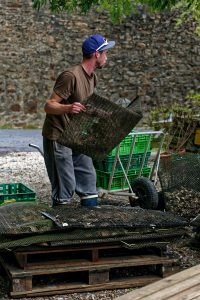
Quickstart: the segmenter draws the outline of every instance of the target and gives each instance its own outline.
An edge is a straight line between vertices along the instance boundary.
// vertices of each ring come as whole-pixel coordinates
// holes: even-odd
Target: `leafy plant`
[[[196,32],[200,35],[200,0],[134,0],[71,0],[32,0],[34,9],[41,9],[41,7],[48,5],[52,12],[58,12],[62,11],[73,12],[77,10],[85,13],[89,11],[93,7],[91,6],[96,6],[100,11],[105,10],[111,15],[111,19],[114,23],[118,23],[128,16],[132,13],[136,13],[141,5],[146,11],[153,12],[160,12],[168,10],[176,10],[180,11],[180,13],[177,24],[179,25],[185,22],[192,17],[196,23]]]
[[[149,118],[149,125],[156,130],[162,130],[166,133],[166,137],[164,147],[166,151],[172,150],[173,151],[180,151],[186,144],[194,132],[196,127],[200,120],[199,112],[200,104],[200,94],[192,91],[186,96],[186,103],[182,104],[176,103],[173,105],[165,105],[155,109],[151,111]]]
[[[53,12],[59,12],[63,11],[72,12],[76,10],[76,9],[80,9],[80,11],[85,13],[91,9],[92,5],[94,5],[98,4],[98,0],[55,0],[32,0],[33,4],[33,8],[39,10],[41,9],[41,7],[49,5],[50,10]]]

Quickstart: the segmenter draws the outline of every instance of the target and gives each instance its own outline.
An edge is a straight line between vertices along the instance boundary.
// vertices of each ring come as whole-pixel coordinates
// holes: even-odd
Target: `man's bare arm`
[[[81,111],[85,111],[86,109],[84,105],[78,102],[75,102],[71,104],[66,104],[60,103],[62,100],[63,99],[59,96],[54,92],[53,92],[51,96],[47,101],[45,105],[44,109],[47,114],[52,114],[59,115],[67,113],[80,113]]]

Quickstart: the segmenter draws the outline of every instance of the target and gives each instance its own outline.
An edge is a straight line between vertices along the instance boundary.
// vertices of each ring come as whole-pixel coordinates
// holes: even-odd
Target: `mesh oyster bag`
[[[81,205],[76,207],[56,207],[50,208],[46,205],[18,203],[10,203],[0,207],[0,234],[15,236],[13,235],[36,234],[79,228],[85,229],[98,228],[132,228],[142,228],[142,232],[146,228],[151,228],[152,226],[156,228],[171,228],[184,226],[188,223],[183,219],[172,214],[153,210],[143,210],[142,208],[120,207],[109,205],[93,207],[82,207]]]
[[[54,225],[51,220],[49,220],[42,215],[42,212],[48,208],[48,206],[44,204],[39,204],[28,202],[14,202],[12,203],[8,203],[0,206],[0,234],[13,235],[30,234],[34,234],[48,232],[54,229]]]
[[[166,211],[170,211],[189,220],[193,218],[198,214],[200,214],[200,155],[197,153],[187,153],[183,154],[173,154],[166,158],[161,158],[160,161],[158,173],[161,186],[163,192],[162,194],[165,207]]]
[[[92,208],[84,207],[76,207],[76,214],[73,208],[58,207],[50,209],[43,214],[55,222],[56,226],[61,229],[74,228],[129,228],[133,229],[134,228],[139,230],[139,227],[143,231],[148,228],[154,227],[155,228],[173,228],[177,227],[186,226],[187,222],[182,218],[176,216],[170,213],[160,211],[152,210],[145,210],[141,208],[137,207],[134,208],[130,207],[119,207],[111,205],[101,205],[103,206],[91,207]]]
[[[158,173],[162,189],[165,192],[170,192],[180,190],[180,188],[184,188],[188,190],[192,190],[195,192],[200,192],[200,154],[187,153],[182,155],[180,154],[173,154],[169,157],[160,159],[160,163]]]
[[[165,245],[173,240],[176,240],[184,235],[187,222],[183,219],[172,214],[153,210],[144,210],[140,208],[109,206],[105,205],[91,208],[87,208],[79,206],[75,208],[73,207],[57,207],[51,208],[46,205],[42,205],[26,203],[10,203],[0,207],[0,250],[32,245],[45,242],[52,246],[64,245],[87,244],[114,242],[129,241],[137,247],[153,245]]]
[[[100,160],[105,158],[108,153],[114,148],[126,137],[142,118],[142,114],[140,106],[140,102],[139,98],[135,99],[127,108],[121,106],[111,101],[96,94],[93,94],[82,103],[86,106],[86,112],[82,112],[71,116],[67,125],[57,142],[74,150],[75,151],[86,154],[94,159]]]

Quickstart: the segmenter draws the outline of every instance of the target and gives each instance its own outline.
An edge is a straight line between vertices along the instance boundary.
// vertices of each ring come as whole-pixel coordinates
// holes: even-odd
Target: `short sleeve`
[[[75,77],[71,72],[67,71],[61,73],[58,77],[56,81],[53,89],[55,93],[59,96],[64,99],[68,99],[74,92],[75,81]]]

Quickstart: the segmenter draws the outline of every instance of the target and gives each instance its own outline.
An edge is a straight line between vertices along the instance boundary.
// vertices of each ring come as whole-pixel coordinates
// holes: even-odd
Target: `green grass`
[[[12,126],[14,125],[12,124],[2,124],[4,125],[0,125],[0,129],[40,129],[42,128],[33,124],[28,124],[21,127]]]

